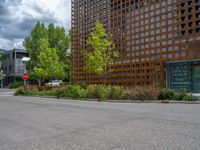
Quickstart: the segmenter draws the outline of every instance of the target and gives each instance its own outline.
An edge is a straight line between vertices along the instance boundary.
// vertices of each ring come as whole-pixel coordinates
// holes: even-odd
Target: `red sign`
[[[25,74],[21,74],[23,75],[21,76],[23,80],[28,80],[29,79],[29,75],[27,73],[23,73]]]

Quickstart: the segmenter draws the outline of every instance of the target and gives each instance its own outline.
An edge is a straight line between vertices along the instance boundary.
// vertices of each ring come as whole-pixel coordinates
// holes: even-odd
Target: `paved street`
[[[200,105],[172,104],[131,104],[113,103],[91,102],[61,100],[42,98],[20,97],[12,96],[8,89],[3,92],[0,92],[0,150],[198,150],[200,147]]]

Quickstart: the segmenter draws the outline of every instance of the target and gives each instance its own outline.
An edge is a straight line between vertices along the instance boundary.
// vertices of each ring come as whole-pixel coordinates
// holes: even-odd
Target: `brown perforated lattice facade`
[[[114,70],[108,79],[108,83],[118,85],[130,86],[141,85],[157,85],[162,87],[165,86],[165,73],[166,75],[165,63],[171,61],[183,60],[200,59],[200,0],[72,0],[72,28],[73,34],[72,49],[73,71],[72,75],[74,83],[102,83],[102,79],[96,75],[84,71],[84,65],[83,50],[90,49],[86,42],[89,34],[97,19],[101,21],[108,32],[114,35],[113,40],[116,47],[116,51],[119,51],[120,56],[112,65]]]

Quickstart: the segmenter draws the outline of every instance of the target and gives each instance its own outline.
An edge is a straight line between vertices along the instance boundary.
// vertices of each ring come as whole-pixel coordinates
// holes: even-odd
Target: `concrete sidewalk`
[[[15,89],[10,89],[2,88],[4,89],[0,88],[0,96],[13,96],[15,92]]]

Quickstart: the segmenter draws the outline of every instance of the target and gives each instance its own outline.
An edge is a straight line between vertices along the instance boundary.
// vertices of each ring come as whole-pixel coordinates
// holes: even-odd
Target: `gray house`
[[[1,65],[2,59],[2,54],[7,51],[3,49],[0,49],[0,72],[2,67]]]
[[[9,84],[14,82],[18,82],[22,81],[21,76],[24,72],[25,68],[25,64],[20,60],[24,57],[29,55],[28,54],[26,51],[27,50],[19,49],[12,49],[14,50],[7,51],[2,54],[2,68],[5,75],[6,75],[4,79],[4,83],[5,85],[9,85]]]
[[[0,74],[2,71],[2,54],[7,51],[3,49],[0,49]],[[1,88],[3,86],[2,81],[0,76],[0,82]]]

